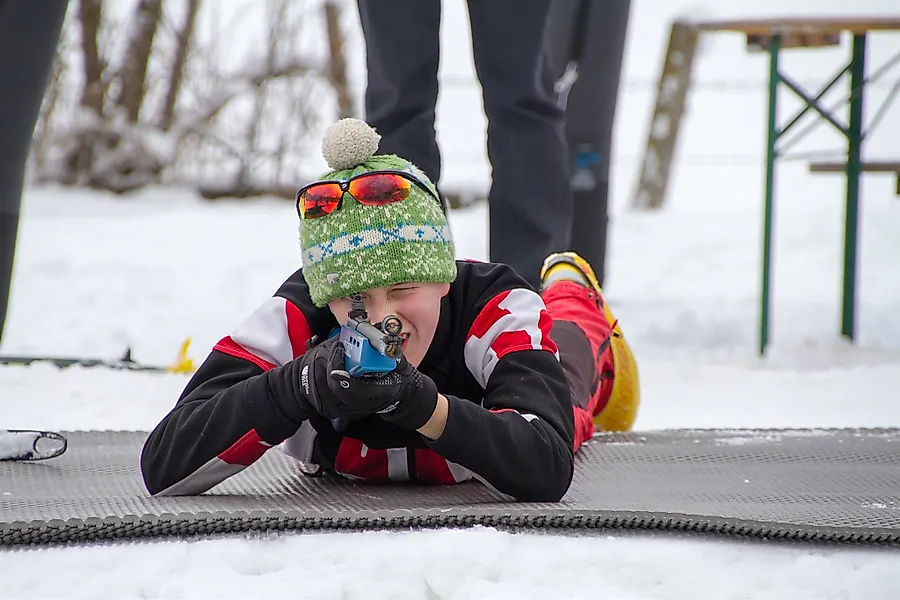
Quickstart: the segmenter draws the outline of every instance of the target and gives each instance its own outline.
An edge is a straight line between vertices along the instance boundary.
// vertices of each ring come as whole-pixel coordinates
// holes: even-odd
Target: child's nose
[[[392,311],[392,304],[388,301],[381,302],[374,306],[368,311],[369,321],[374,325],[378,325],[388,316],[397,316],[395,312]]]
[[[377,309],[369,311],[369,321],[374,325],[378,325],[382,322],[384,318],[391,314],[392,314],[387,307],[378,307]]]
[[[391,314],[391,309],[390,302],[386,301],[379,302],[372,302],[368,308],[369,318],[369,323],[376,325],[385,319],[385,317]]]

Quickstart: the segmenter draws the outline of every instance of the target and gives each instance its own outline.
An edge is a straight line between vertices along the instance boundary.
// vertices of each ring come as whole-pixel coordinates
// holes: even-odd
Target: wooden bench
[[[893,173],[896,178],[896,186],[895,193],[900,197],[900,161],[865,161],[860,164],[860,172],[879,173]],[[808,166],[811,173],[845,173],[847,166],[845,162],[813,162]]]
[[[866,88],[889,68],[895,58],[867,77],[867,48],[869,34],[873,32],[900,32],[900,17],[895,10],[893,14],[882,16],[849,16],[839,17],[801,16],[690,22],[694,29],[700,32],[728,31],[744,34],[749,52],[766,51],[769,65],[768,106],[763,228],[763,245],[759,353],[764,354],[769,338],[769,317],[772,244],[772,230],[777,160],[780,155],[778,141],[807,113],[812,111],[836,128],[847,139],[847,153],[842,162],[832,166],[816,165],[819,172],[846,172],[846,201],[841,310],[841,334],[852,340],[855,336],[855,296],[860,173],[866,172],[896,173],[900,192],[900,168],[893,162],[868,163],[861,160],[864,131],[863,109]],[[850,34],[849,61],[818,93],[808,92],[784,72],[779,63],[781,51],[794,48],[835,48],[845,34]],[[845,125],[832,115],[835,109],[823,107],[819,101],[845,74],[849,75],[848,117]],[[779,92],[784,86],[803,101],[803,107],[782,127],[778,115]],[[660,173],[662,185],[645,186],[658,195],[665,190],[668,162],[660,169],[650,171],[650,175]],[[660,89],[668,94],[671,89],[663,84],[668,81],[664,76],[660,81]],[[676,89],[675,100],[681,101],[686,91]],[[860,164],[861,169],[846,170],[846,163]],[[664,150],[674,148],[673,141],[667,138]],[[660,155],[664,161],[671,161],[671,153]],[[790,140],[795,143],[803,136],[802,131]],[[891,93],[882,108],[895,98]],[[689,63],[692,56],[684,57]]]

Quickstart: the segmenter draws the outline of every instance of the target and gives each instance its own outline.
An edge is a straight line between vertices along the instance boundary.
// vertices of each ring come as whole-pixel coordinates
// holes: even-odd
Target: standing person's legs
[[[469,0],[468,5],[472,32],[475,66],[483,89],[484,107],[488,121],[487,142],[493,177],[489,200],[490,222],[490,260],[508,264],[539,290],[539,272],[544,257],[553,252],[569,249],[572,220],[572,199],[568,184],[568,164],[563,133],[563,113],[557,106],[552,90],[553,80],[545,52],[544,36],[550,0]]]
[[[578,76],[567,98],[566,111],[566,137],[571,165],[571,185],[574,197],[574,213],[571,248],[591,264],[602,286],[606,275],[605,260],[607,250],[608,206],[612,141],[631,1],[627,0],[553,0],[548,31],[548,44],[556,79],[562,75],[574,51],[578,62]]]
[[[358,6],[366,47],[367,83],[365,98],[366,121],[375,128],[382,137],[379,148],[380,153],[395,153],[405,158],[422,169],[429,178],[437,184],[441,174],[441,159],[435,133],[435,109],[438,93],[438,72],[440,49],[441,0],[358,0]]]
[[[27,162],[34,130],[54,59],[67,7],[66,0],[31,2],[11,2],[0,0],[0,101],[0,338],[2,336],[11,284],[21,199]]]

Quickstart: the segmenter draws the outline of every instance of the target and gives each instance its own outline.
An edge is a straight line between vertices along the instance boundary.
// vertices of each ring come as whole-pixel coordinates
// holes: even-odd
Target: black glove
[[[336,361],[332,364],[328,385],[334,395],[338,397],[342,410],[346,411],[344,416],[351,419],[377,414],[386,420],[408,430],[416,430],[423,426],[432,416],[436,407],[438,394],[436,386],[431,378],[423,374],[408,362],[405,356],[401,356],[395,370],[383,375],[352,378],[344,368],[344,357],[332,354],[332,358]]]
[[[311,348],[303,355],[295,360],[295,372],[293,376],[297,378],[296,397],[304,410],[313,414],[317,414],[329,419],[334,419],[346,416],[347,411],[340,403],[340,399],[330,390],[329,374],[332,370],[331,365],[337,363],[343,365],[344,347],[336,335]]]

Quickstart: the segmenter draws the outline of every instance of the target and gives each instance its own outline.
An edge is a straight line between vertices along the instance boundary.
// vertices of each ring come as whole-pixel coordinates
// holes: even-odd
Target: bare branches
[[[66,52],[61,52],[53,84],[48,89],[32,154],[35,179],[125,193],[151,184],[170,183],[192,187],[206,197],[242,197],[263,194],[291,197],[308,173],[309,158],[319,151],[309,138],[323,119],[354,112],[347,78],[339,11],[333,0],[287,0],[250,0],[240,9],[225,9],[214,0],[135,0],[125,1],[78,0],[77,9],[69,12],[65,26]],[[230,15],[232,26],[223,25]]]
[[[171,129],[176,133],[179,138],[191,133],[202,133],[207,125],[233,100],[247,92],[257,92],[267,81],[318,71],[313,65],[301,59],[293,59],[280,64],[267,65],[263,62],[258,65],[252,65],[242,73],[231,76],[213,93],[206,100],[196,111],[186,111],[181,117],[177,118]]]

